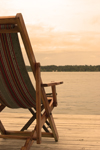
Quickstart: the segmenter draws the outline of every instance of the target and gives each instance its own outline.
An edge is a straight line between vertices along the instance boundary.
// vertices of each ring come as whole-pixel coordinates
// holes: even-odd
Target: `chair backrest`
[[[14,23],[11,24],[8,19],[1,19],[0,24],[0,103],[11,108],[25,108],[36,107],[36,93],[34,88],[30,80],[29,76],[27,72],[23,58],[19,41],[18,37],[16,27],[17,29],[16,23],[12,24]],[[2,23],[3,21],[3,25]]]

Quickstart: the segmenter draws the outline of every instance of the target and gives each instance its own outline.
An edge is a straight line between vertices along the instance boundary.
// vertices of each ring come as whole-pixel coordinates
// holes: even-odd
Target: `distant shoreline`
[[[50,65],[46,66],[41,66],[41,72],[100,72],[100,65],[92,66],[93,65],[88,66],[90,65],[71,65],[59,66],[53,65]],[[32,71],[30,66],[26,66],[28,72],[31,72]]]

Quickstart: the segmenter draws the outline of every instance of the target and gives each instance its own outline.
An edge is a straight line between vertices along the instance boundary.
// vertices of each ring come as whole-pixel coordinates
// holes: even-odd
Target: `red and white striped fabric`
[[[0,33],[0,103],[1,103],[11,108],[26,108],[35,107],[36,105],[36,93],[34,88],[31,82],[26,69],[21,51],[17,33]],[[12,25],[0,25],[0,29],[3,28],[14,28],[14,26]]]

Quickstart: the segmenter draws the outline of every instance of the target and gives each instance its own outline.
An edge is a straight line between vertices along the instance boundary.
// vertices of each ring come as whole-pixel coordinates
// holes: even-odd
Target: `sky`
[[[32,45],[36,58],[37,61],[41,63],[41,65],[100,65],[100,0],[4,0],[0,0],[0,16],[14,16],[18,13],[22,13],[29,35]],[[24,51],[23,49],[23,53],[25,57],[26,64],[28,64],[28,62]]]

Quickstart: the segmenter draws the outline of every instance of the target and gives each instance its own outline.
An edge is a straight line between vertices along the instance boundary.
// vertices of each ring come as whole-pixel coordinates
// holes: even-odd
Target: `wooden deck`
[[[56,114],[58,115],[54,115],[55,120],[59,134],[59,142],[55,143],[54,139],[50,138],[46,139],[47,138],[42,138],[42,143],[41,145],[37,145],[36,142],[34,142],[31,148],[31,150],[100,150],[100,116],[98,115],[60,115]],[[29,115],[30,114],[25,114],[25,117],[23,117],[23,113],[22,115],[21,113],[19,118],[19,114],[5,113],[1,113],[0,116],[0,118],[5,126],[5,128],[15,130],[20,129],[22,126],[26,121]],[[18,140],[0,139],[0,150],[19,150],[22,145],[23,145],[25,141],[23,140]],[[10,119],[7,118],[10,117]]]

